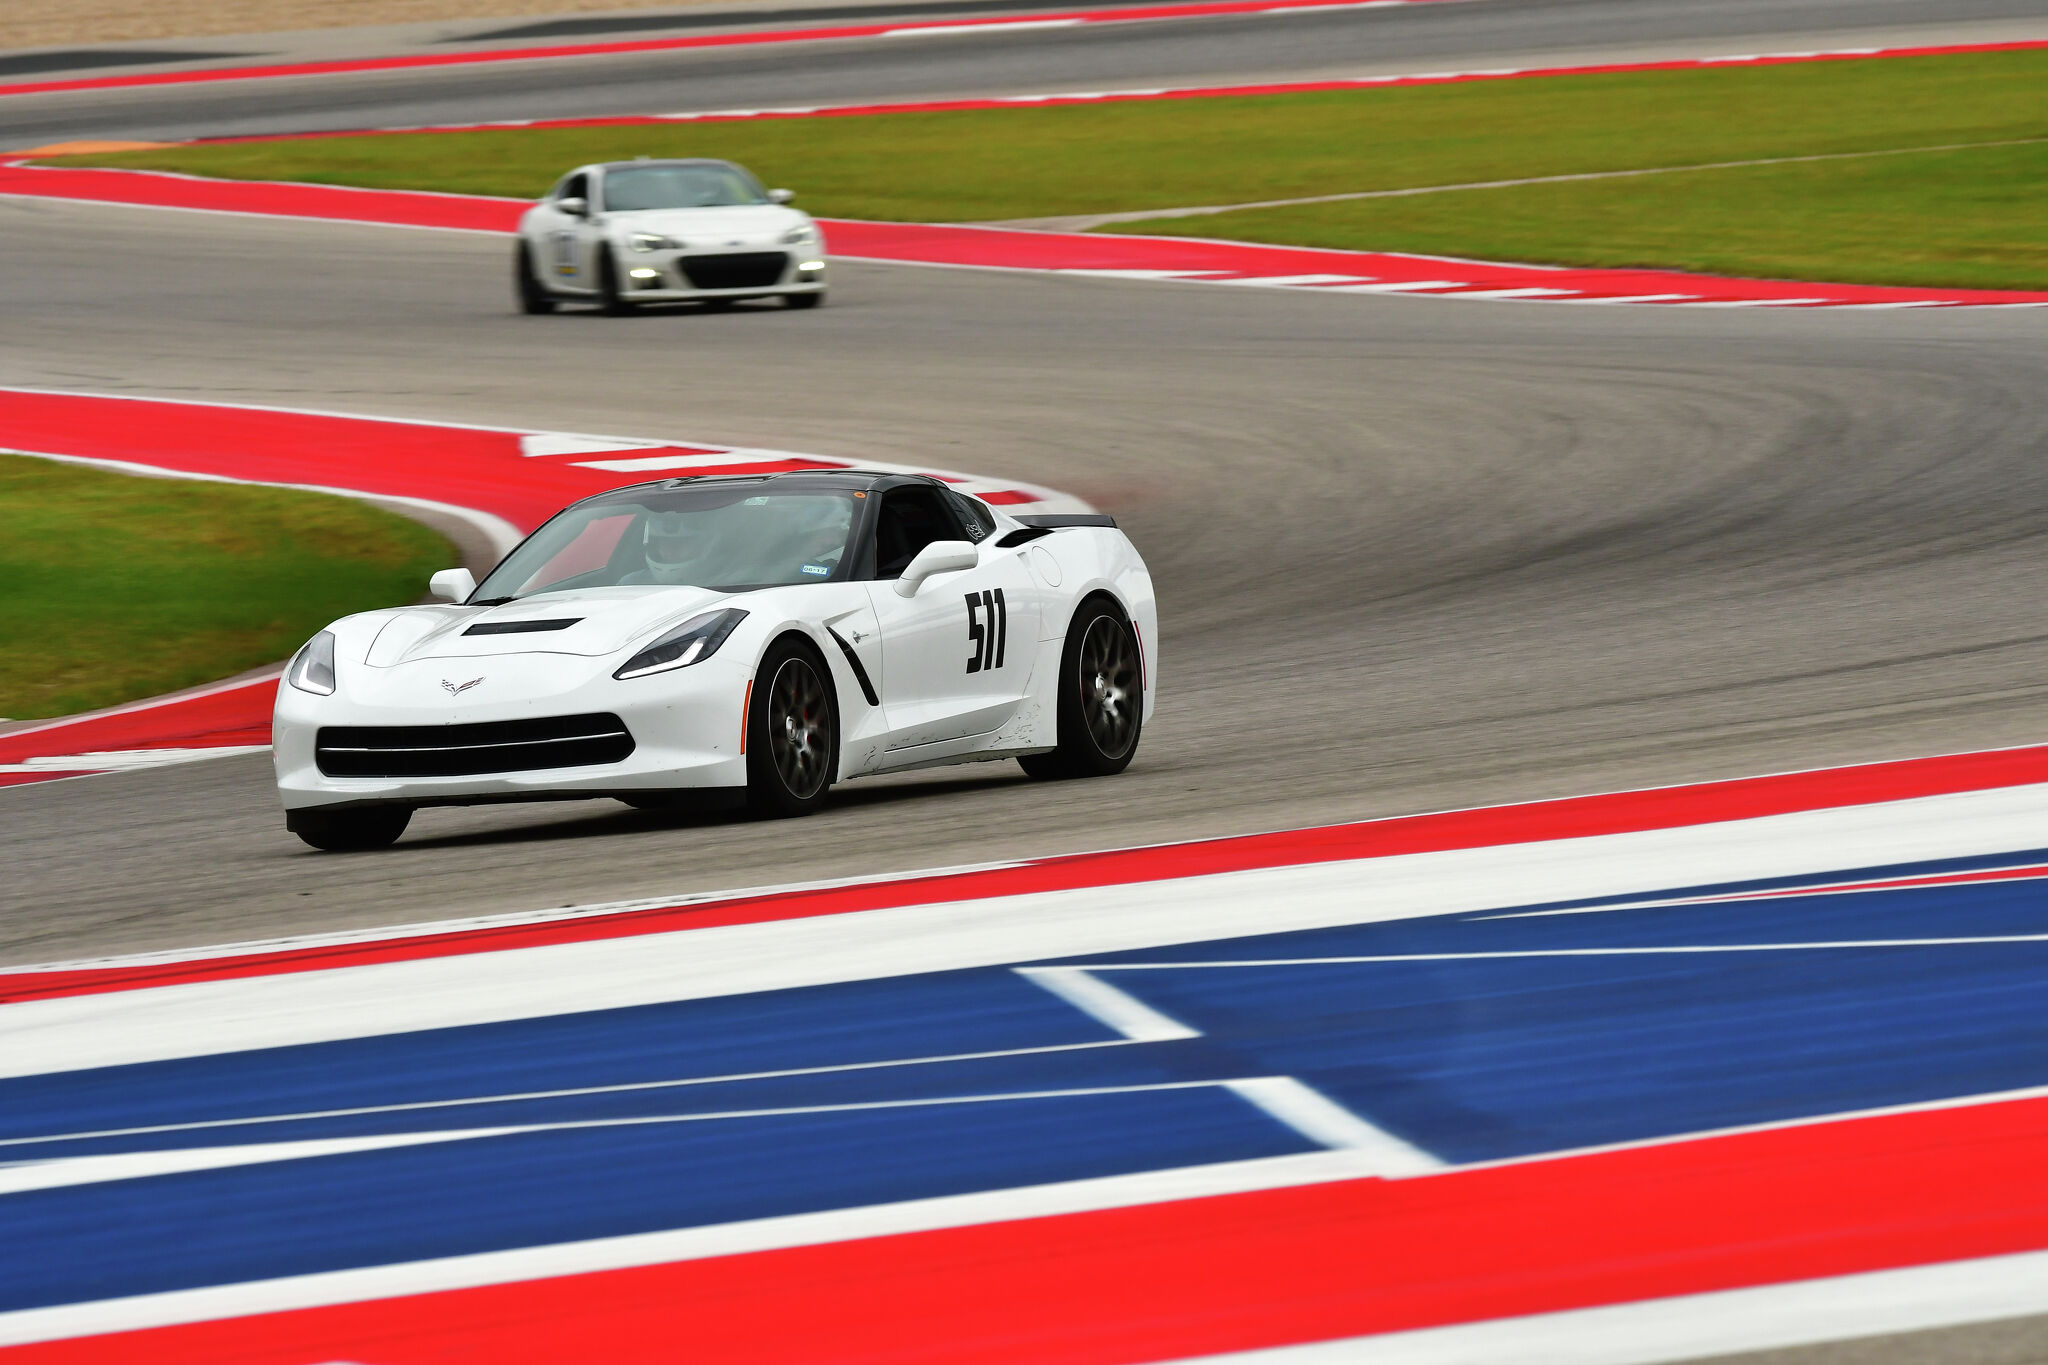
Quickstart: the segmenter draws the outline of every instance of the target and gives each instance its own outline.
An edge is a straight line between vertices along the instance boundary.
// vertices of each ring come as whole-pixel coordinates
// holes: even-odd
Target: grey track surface
[[[18,961],[1003,858],[2042,739],[2048,630],[2039,608],[2048,525],[2048,312],[1671,310],[1330,297],[1189,285],[1110,284],[1003,273],[848,265],[826,310],[523,319],[508,312],[503,242],[485,237],[0,201],[0,269],[9,301],[0,366],[6,382],[771,445],[1015,474],[1079,491],[1120,514],[1156,571],[1165,630],[1161,712],[1131,773],[1107,782],[1038,786],[1006,764],[849,785],[834,809],[799,825],[659,820],[607,803],[426,812],[396,851],[357,858],[311,856],[284,833],[261,758],[0,790],[0,865],[8,869],[0,957]],[[118,328],[105,310],[106,262],[148,260],[124,275]]]
[[[563,117],[1149,85],[1153,83],[1318,77],[1462,66],[2018,37],[2048,37],[2048,1],[2022,0],[1469,0],[1404,8],[1140,23],[1131,25],[670,52],[265,81],[105,90],[0,98],[0,150],[82,138],[152,139],[542,117]]]

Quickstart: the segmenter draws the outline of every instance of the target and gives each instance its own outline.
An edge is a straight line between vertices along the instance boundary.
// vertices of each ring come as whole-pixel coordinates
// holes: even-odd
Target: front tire
[[[838,717],[827,668],[816,652],[794,637],[786,637],[770,647],[757,672],[748,709],[747,738],[748,806],[755,814],[776,819],[809,814],[824,802],[838,767]]]
[[[529,246],[523,241],[516,247],[514,264],[516,301],[522,313],[532,315],[554,313],[556,306],[555,298],[536,280]]]
[[[286,812],[287,828],[310,847],[326,852],[362,852],[388,847],[397,841],[408,825],[413,811],[409,806],[375,806],[362,808],[337,810],[305,809]]]
[[[635,306],[624,297],[620,288],[617,267],[608,248],[600,248],[598,274],[598,303],[601,312],[608,316],[623,316],[632,312]]]
[[[1058,680],[1057,747],[1053,752],[1018,759],[1026,773],[1039,779],[1105,776],[1123,772],[1134,758],[1143,727],[1143,689],[1141,657],[1133,628],[1119,609],[1107,598],[1098,596],[1085,601],[1075,615],[1064,647]]]

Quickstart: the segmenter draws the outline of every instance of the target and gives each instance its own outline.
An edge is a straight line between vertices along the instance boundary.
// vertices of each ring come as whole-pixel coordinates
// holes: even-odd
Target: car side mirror
[[[433,596],[443,601],[459,603],[465,600],[474,592],[477,585],[472,573],[468,568],[453,568],[437,572],[430,578],[430,591]]]
[[[777,204],[788,204],[795,198],[794,192],[785,188],[776,188],[768,191],[768,197],[771,202]]]
[[[906,598],[916,595],[925,580],[934,575],[976,568],[979,562],[978,551],[973,543],[962,540],[933,541],[918,552],[895,583],[895,592]]]
[[[571,216],[582,217],[587,215],[589,210],[588,201],[581,197],[565,197],[555,201],[554,206],[558,211]]]

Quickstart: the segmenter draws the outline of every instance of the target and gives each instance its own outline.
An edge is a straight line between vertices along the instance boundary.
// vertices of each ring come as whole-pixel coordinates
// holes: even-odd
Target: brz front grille
[[[321,727],[316,734],[316,765],[329,777],[393,778],[463,776],[616,763],[632,754],[636,744],[620,718],[609,713],[515,721],[439,726],[362,727]]]
[[[779,283],[787,267],[788,255],[782,251],[712,255],[682,256],[677,262],[692,286],[699,289],[729,289],[767,287]]]

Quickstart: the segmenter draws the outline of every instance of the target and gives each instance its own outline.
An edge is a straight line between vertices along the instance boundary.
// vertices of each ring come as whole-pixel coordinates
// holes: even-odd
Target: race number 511
[[[1007,630],[1007,611],[1003,589],[995,589],[965,594],[968,635],[972,651],[966,663],[966,672],[970,674],[1003,667]]]

